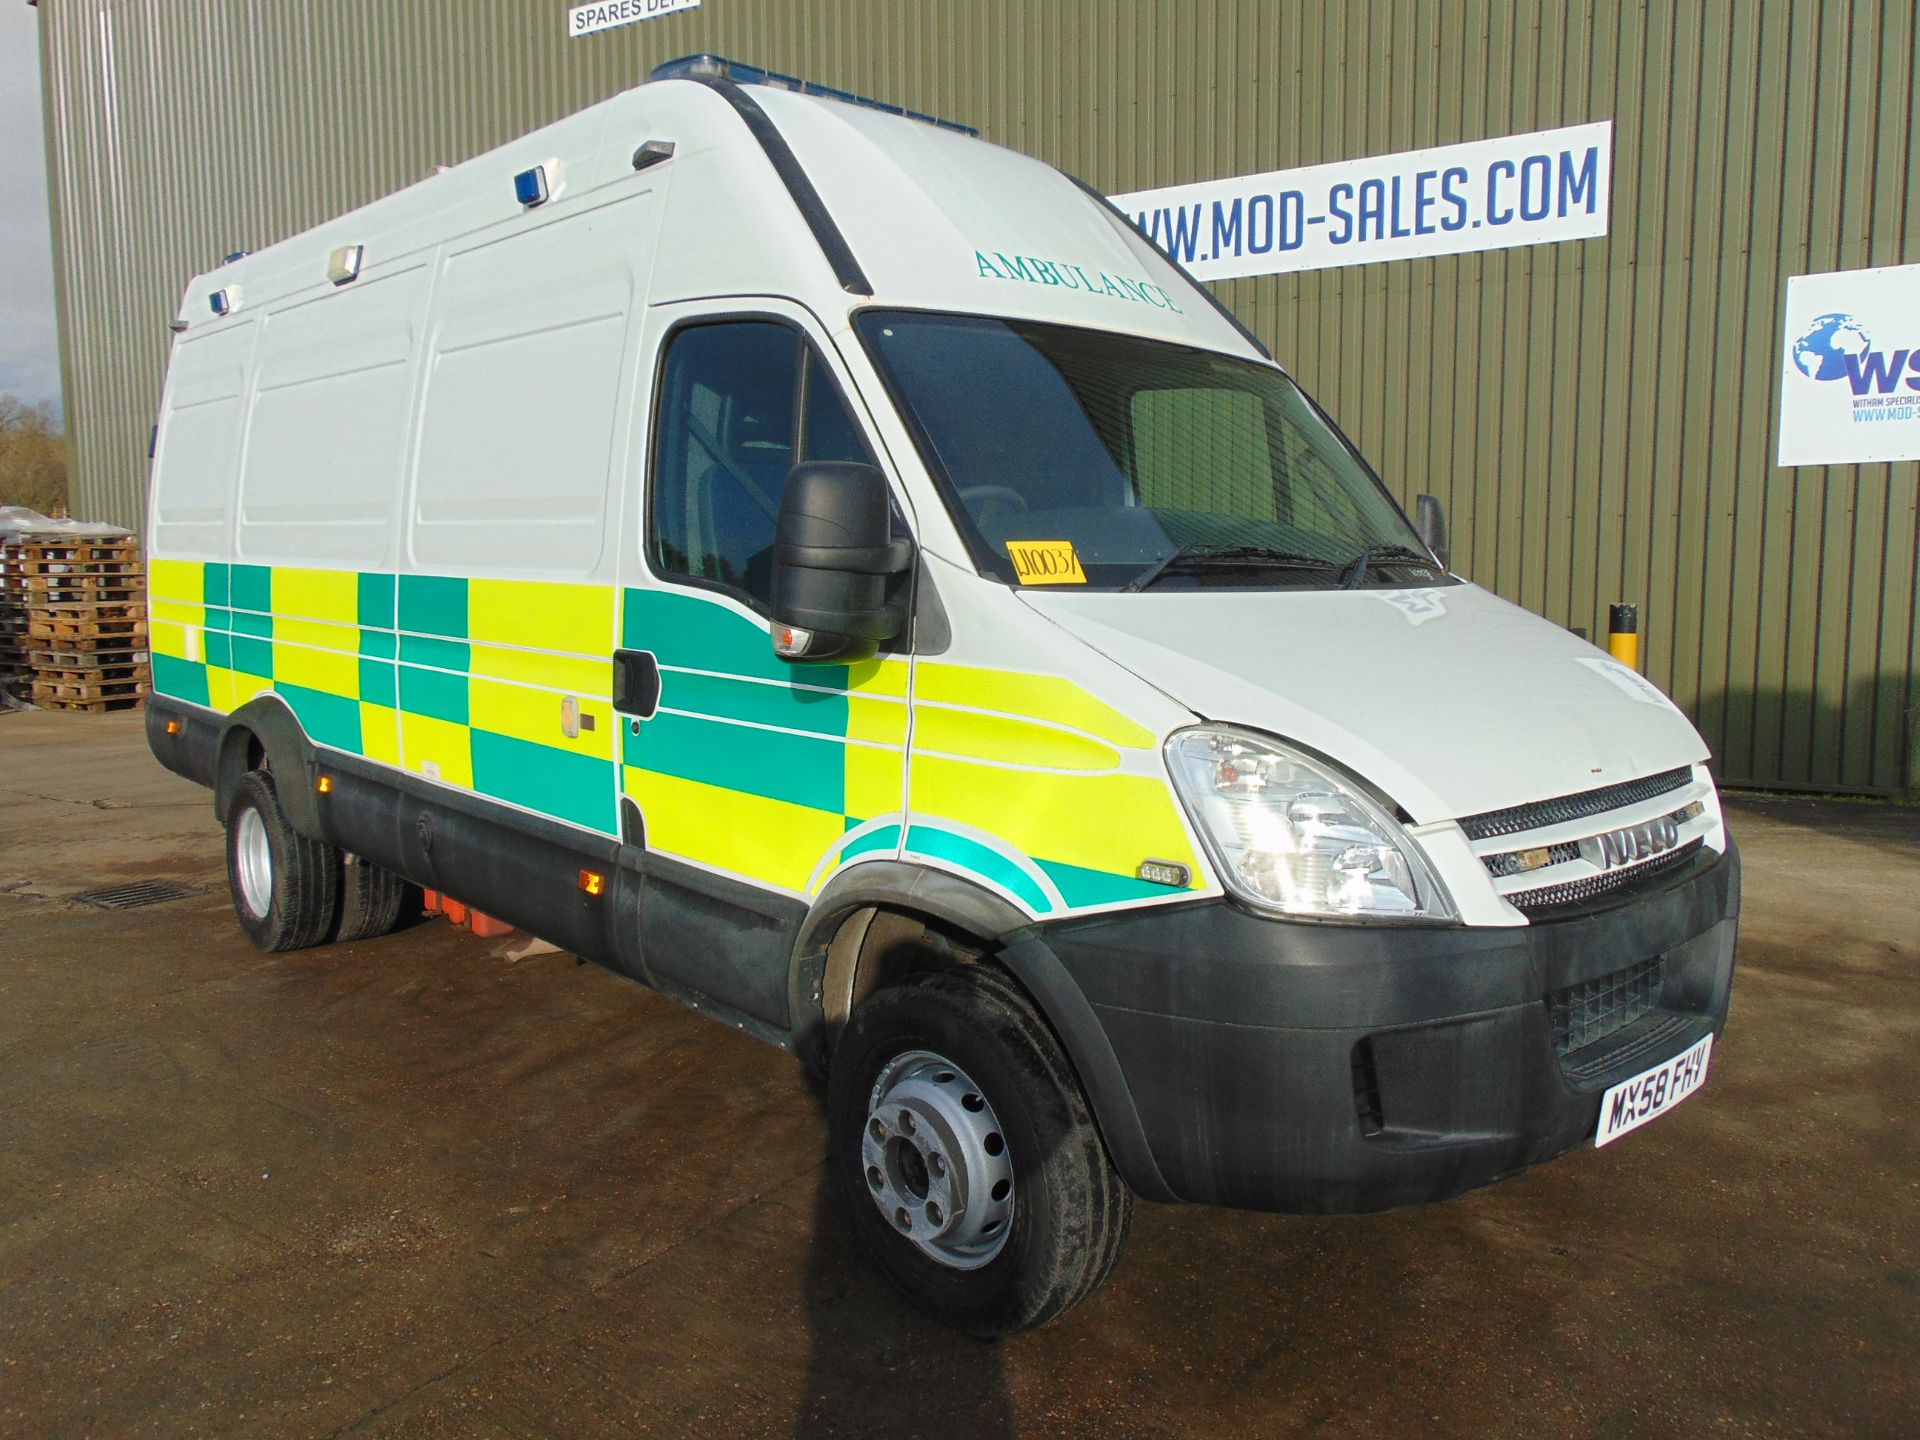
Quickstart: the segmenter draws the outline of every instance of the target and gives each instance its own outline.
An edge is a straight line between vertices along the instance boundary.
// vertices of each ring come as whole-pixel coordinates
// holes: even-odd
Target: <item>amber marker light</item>
[[[602,873],[589,870],[581,870],[578,875],[579,888],[587,895],[597,897],[603,894],[605,887],[605,877]]]
[[[324,795],[331,794],[333,787],[333,781],[331,776],[323,775],[318,777],[316,787],[319,794]]]
[[[178,720],[168,720],[165,724],[165,733],[169,735],[176,735],[180,733],[181,725]]]

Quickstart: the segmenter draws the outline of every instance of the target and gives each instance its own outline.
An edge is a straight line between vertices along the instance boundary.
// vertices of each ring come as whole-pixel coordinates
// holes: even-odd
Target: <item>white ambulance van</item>
[[[956,1327],[996,1335],[1042,1323],[1095,1291],[1122,1249],[1134,1196],[1283,1211],[1359,1211],[1442,1199],[1645,1123],[1699,1086],[1729,1005],[1740,875],[1700,737],[1654,686],[1571,635],[1448,573],[1436,506],[1413,524],[1335,425],[1211,296],[1085,185],[951,125],[699,56],[646,85],[192,282],[178,316],[151,486],[153,751],[214,792],[240,925],[266,951],[365,938],[394,927],[410,884],[445,893],[770,1041],[829,1074],[830,1164],[865,1246],[914,1299]]]

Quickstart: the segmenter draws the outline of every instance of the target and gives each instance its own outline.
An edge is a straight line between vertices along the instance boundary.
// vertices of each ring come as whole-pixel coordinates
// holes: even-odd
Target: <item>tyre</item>
[[[339,915],[332,932],[332,939],[339,943],[375,938],[390,933],[400,922],[412,887],[399,875],[351,853],[341,852]]]
[[[987,964],[941,971],[875,994],[855,1009],[832,1056],[828,1092],[830,1165],[844,1190],[857,1234],[884,1271],[922,1308],[953,1328],[984,1337],[1004,1336],[1044,1324],[1092,1295],[1112,1272],[1130,1227],[1132,1196],[1112,1166],[1076,1076],[1051,1030],[1010,976]]]
[[[340,854],[335,847],[297,834],[286,816],[270,773],[257,770],[247,773],[236,787],[227,820],[227,861],[233,903],[242,928],[259,949],[273,952],[309,947],[326,941],[334,925],[340,894]]]

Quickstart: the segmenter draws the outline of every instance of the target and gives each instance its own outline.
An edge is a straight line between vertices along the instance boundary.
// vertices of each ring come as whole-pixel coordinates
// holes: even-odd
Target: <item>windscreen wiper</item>
[[[1122,592],[1137,592],[1147,588],[1169,573],[1218,565],[1261,565],[1326,573],[1341,571],[1342,565],[1326,559],[1259,545],[1229,545],[1196,543],[1181,547],[1159,561],[1124,587]]]
[[[1430,573],[1433,567],[1432,557],[1400,544],[1391,543],[1368,546],[1346,567],[1343,582],[1344,589],[1354,589],[1364,582],[1369,565],[1375,561],[1388,560],[1393,561],[1402,560],[1415,562]]]

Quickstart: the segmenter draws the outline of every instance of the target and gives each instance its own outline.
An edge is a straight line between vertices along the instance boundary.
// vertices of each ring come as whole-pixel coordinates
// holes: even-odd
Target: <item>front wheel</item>
[[[911,1299],[945,1323],[978,1336],[1001,1336],[1040,1326],[1092,1295],[1108,1277],[1124,1244],[1131,1217],[1131,1195],[1113,1168],[1076,1077],[1052,1032],[1011,978],[987,964],[939,972],[872,996],[853,1013],[832,1059],[828,1098],[831,1164],[847,1196],[856,1230],[870,1253]]]

